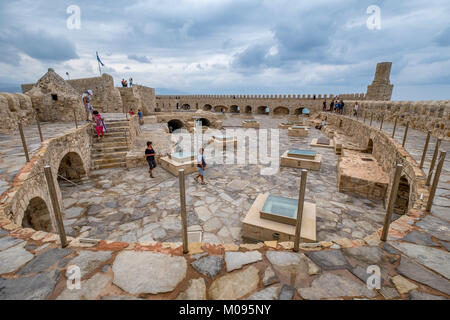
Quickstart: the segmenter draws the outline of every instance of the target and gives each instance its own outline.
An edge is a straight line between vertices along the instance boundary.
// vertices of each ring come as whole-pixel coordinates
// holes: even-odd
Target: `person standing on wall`
[[[341,100],[340,103],[340,114],[343,115],[344,113],[344,108],[345,104],[343,100]]]
[[[130,87],[132,87],[133,83],[133,79],[131,77],[129,80]]]
[[[146,159],[149,165],[149,169],[150,177],[153,178],[154,178],[153,173],[152,175],[153,170],[157,167],[155,159],[155,152],[152,146],[152,142],[148,141],[150,142],[147,142],[147,147],[145,151],[145,153]]]
[[[201,148],[200,151],[200,153],[197,158],[197,166],[199,170],[199,174],[193,179],[198,183],[199,182],[198,179],[201,178],[201,184],[204,185],[208,184],[204,181],[204,175],[206,171],[207,163],[205,162],[204,149],[205,148]]]
[[[330,108],[329,111],[332,112],[333,112],[334,108],[334,100],[332,100],[330,104]]]
[[[354,113],[353,116],[357,117],[358,115],[359,107],[358,102],[356,102],[353,109]]]
[[[324,100],[323,105],[323,111],[326,112],[327,106],[327,102],[328,101]]]
[[[91,117],[92,117],[93,108],[90,102],[93,95],[92,89],[87,91],[85,91],[82,96],[84,107],[85,105],[86,117],[86,121],[89,122]]]

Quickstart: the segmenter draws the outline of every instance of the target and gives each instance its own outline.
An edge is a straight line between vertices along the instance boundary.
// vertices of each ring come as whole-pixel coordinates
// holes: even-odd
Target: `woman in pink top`
[[[102,139],[104,136],[103,118],[99,113],[98,111],[94,111],[93,114],[93,119],[95,123],[96,127],[97,139],[98,143],[100,140],[100,135]]]

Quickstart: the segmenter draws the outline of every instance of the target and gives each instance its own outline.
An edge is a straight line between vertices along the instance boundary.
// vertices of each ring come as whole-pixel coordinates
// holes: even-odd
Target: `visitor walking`
[[[332,112],[333,112],[334,108],[334,100],[332,100],[330,104],[330,108],[329,111]]]
[[[92,116],[93,108],[90,102],[92,102],[91,101],[93,94],[92,90],[87,90],[89,91],[85,91],[82,96],[83,103],[85,107],[86,115],[86,121],[89,122]]]
[[[123,78],[121,82],[123,88],[124,86],[125,88],[125,81]]]
[[[353,111],[354,111],[353,116],[358,117],[359,106],[357,101],[354,106]]]
[[[135,113],[132,108],[130,108],[129,113],[130,116],[134,116],[135,114]]]
[[[325,113],[327,108],[327,104],[326,100],[324,100],[323,105],[323,110]]]
[[[146,159],[149,165],[149,169],[150,177],[153,178],[154,178],[153,173],[152,175],[153,170],[157,167],[155,159],[155,152],[152,145],[152,142],[148,141],[150,142],[147,142],[147,147],[145,151],[145,153]]]
[[[95,124],[96,128],[97,138],[97,142],[100,142],[100,140],[103,140],[104,134],[104,119],[101,115],[96,109],[94,112],[93,110],[93,120]]]
[[[198,179],[201,178],[201,184],[204,185],[208,184],[204,181],[204,176],[206,169],[207,165],[205,161],[204,150],[204,148],[200,148],[200,153],[197,158],[197,166],[199,169],[199,173],[194,179],[197,183],[199,182]]]
[[[344,113],[344,108],[345,104],[343,100],[341,100],[340,103],[340,114],[343,115]]]
[[[129,80],[130,87],[132,87],[133,83],[133,79],[131,77]]]
[[[143,114],[141,110],[139,108],[138,111],[139,124],[142,125],[144,124]]]

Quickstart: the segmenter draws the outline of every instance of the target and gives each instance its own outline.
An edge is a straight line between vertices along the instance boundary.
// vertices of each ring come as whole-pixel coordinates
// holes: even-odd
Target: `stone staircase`
[[[129,149],[130,131],[129,122],[124,119],[117,119],[115,120],[106,120],[105,123],[107,130],[104,137],[101,142],[97,142],[97,137],[94,131],[91,158],[91,166],[92,170],[95,170],[118,167],[126,167],[125,157]]]

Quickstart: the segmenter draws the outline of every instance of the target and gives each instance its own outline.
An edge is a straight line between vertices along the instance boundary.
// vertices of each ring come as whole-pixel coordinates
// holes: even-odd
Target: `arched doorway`
[[[191,108],[189,104],[186,104],[182,105],[182,110],[190,110]]]
[[[215,108],[214,106],[214,111],[217,112],[222,113],[227,112],[228,108],[224,106],[216,106]]]
[[[183,122],[182,121],[177,119],[173,119],[168,122],[169,132],[170,133],[172,133],[177,130],[181,129],[185,127]]]
[[[245,111],[246,114],[251,114],[252,112],[252,107],[250,106],[246,106]]]
[[[260,106],[259,108],[258,106],[257,113],[260,114],[269,115],[270,111],[270,109],[266,106]]]
[[[371,139],[369,139],[368,145],[366,151],[366,153],[372,154],[373,152],[373,140]]]
[[[230,107],[230,112],[233,113],[240,113],[240,108],[238,106],[234,105]]]
[[[211,124],[210,120],[209,120],[205,118],[198,118],[200,119],[195,119],[196,121],[200,121],[202,127],[210,127],[211,125]]]
[[[63,179],[60,177],[70,180],[79,180],[87,174],[84,168],[82,160],[78,153],[72,152],[68,152],[63,158],[60,163],[58,171],[58,179]]]
[[[398,189],[397,196],[394,206],[394,213],[399,215],[403,215],[408,213],[409,207],[410,185],[409,182],[405,176],[402,176],[400,180]]]
[[[274,114],[277,115],[289,115],[289,109],[285,107],[276,107],[278,108],[274,109]]]
[[[295,115],[302,115],[303,111],[304,108],[302,106],[301,108],[297,108],[294,112]]]
[[[208,104],[206,104],[203,108],[204,111],[211,111],[212,110],[212,106]]]
[[[22,228],[31,228],[38,231],[53,232],[53,228],[51,220],[49,211],[47,205],[43,199],[39,197],[34,197],[36,198],[31,199],[25,211],[24,216],[22,220]]]

